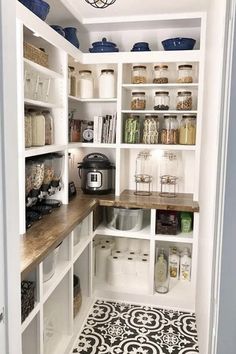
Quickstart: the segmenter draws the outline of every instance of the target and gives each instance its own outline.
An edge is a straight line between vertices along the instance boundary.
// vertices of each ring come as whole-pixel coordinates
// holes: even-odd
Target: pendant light
[[[117,0],[85,0],[87,3],[96,8],[98,8],[102,9],[106,8],[114,3]]]

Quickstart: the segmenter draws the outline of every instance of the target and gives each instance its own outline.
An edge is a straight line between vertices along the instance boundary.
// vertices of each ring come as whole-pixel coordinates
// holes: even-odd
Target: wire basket
[[[22,281],[21,284],[21,321],[23,322],[32,310],[33,310],[35,301],[34,291],[35,289],[35,282],[27,281]]]
[[[48,54],[44,52],[44,50],[38,48],[26,42],[24,42],[24,48],[23,50],[24,54],[24,58],[28,59],[38,64],[48,68]]]

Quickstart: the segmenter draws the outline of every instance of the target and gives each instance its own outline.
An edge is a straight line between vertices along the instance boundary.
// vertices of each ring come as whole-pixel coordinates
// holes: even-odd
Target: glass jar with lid
[[[76,96],[76,83],[75,68],[73,66],[69,66],[68,69],[68,95],[75,96]]]
[[[150,114],[146,114],[143,123],[143,137],[142,139],[144,144],[158,144],[159,130],[159,120],[157,115]]]
[[[192,83],[193,81],[193,73],[192,66],[193,65],[189,64],[178,65],[178,77],[177,82],[180,83]]]
[[[178,144],[179,140],[179,124],[177,118],[177,116],[175,115],[167,114],[169,115],[164,115],[164,127],[161,131],[161,144]]]
[[[195,145],[196,141],[196,115],[192,115],[186,114],[187,115],[183,115],[180,123],[179,138],[179,142],[180,144],[189,145]]]
[[[115,98],[115,79],[114,70],[112,69],[102,69],[98,81],[98,90],[99,98]]]
[[[146,106],[146,97],[145,92],[142,92],[132,91],[131,108],[133,110],[145,110]]]
[[[126,118],[126,119],[124,127],[124,143],[128,143],[135,144],[140,143],[140,119],[139,115],[131,115]]]
[[[155,91],[154,106],[154,110],[169,110],[170,101],[169,92],[167,91],[157,91],[156,93]]]
[[[80,70],[79,72],[78,81],[78,85],[79,97],[83,99],[93,98],[93,82],[92,71],[90,70]]]
[[[192,110],[192,92],[190,91],[179,91],[177,94],[177,102],[176,109],[179,110]]]
[[[147,81],[147,67],[144,65],[134,65],[132,69],[132,84],[145,84]]]
[[[154,76],[153,83],[160,84],[164,84],[168,83],[168,65],[155,65],[154,68]]]

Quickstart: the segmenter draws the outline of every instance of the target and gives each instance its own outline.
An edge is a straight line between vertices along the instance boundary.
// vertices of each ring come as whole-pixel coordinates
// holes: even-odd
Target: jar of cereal
[[[168,83],[168,65],[158,65],[154,66],[154,76],[153,83],[160,84],[164,84]]]
[[[135,65],[137,66],[133,66],[132,71],[132,84],[145,84],[147,81],[147,70],[146,66],[142,65]]]
[[[167,114],[169,115],[164,115],[164,127],[161,131],[161,144],[178,144],[179,140],[179,126],[177,118],[177,116],[175,115]]]
[[[188,64],[178,65],[178,77],[177,82],[180,83],[191,83],[193,82],[192,65]]]
[[[131,109],[134,110],[145,110],[146,106],[146,97],[145,92],[140,92],[134,91],[132,92]]]

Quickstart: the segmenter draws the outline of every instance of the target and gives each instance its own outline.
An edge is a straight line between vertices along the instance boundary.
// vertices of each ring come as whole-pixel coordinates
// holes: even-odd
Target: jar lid
[[[145,118],[153,118],[157,119],[158,117],[158,115],[152,114],[145,114]]]
[[[171,114],[165,114],[164,117],[164,119],[167,118],[165,119],[169,118],[173,118],[177,119],[177,115]]]
[[[72,66],[68,66],[68,68],[72,71],[74,71],[76,69]]]
[[[140,117],[141,116],[137,115],[132,114],[128,116],[127,119],[139,119]]]
[[[102,68],[101,73],[112,73],[113,75],[114,71],[113,69],[103,69]]]
[[[196,119],[197,118],[196,115],[190,114],[186,114],[182,115],[182,118],[185,119]]]
[[[157,91],[156,90],[155,95],[169,95],[169,92],[167,91]]]
[[[135,93],[133,90],[132,95],[145,95],[145,92],[139,92],[135,91]]]
[[[147,67],[143,65],[136,65],[138,66],[133,66],[133,69],[146,69]]]
[[[180,65],[179,64],[178,69],[192,69],[192,65],[188,64],[182,64],[184,65]]]
[[[189,96],[190,95],[191,97],[192,93],[191,91],[178,91],[178,96],[183,96],[181,95],[185,96]]]
[[[155,70],[162,69],[168,69],[168,65],[155,65],[154,68]]]
[[[80,70],[79,73],[80,74],[85,73],[89,73],[90,74],[93,72],[90,70]]]

